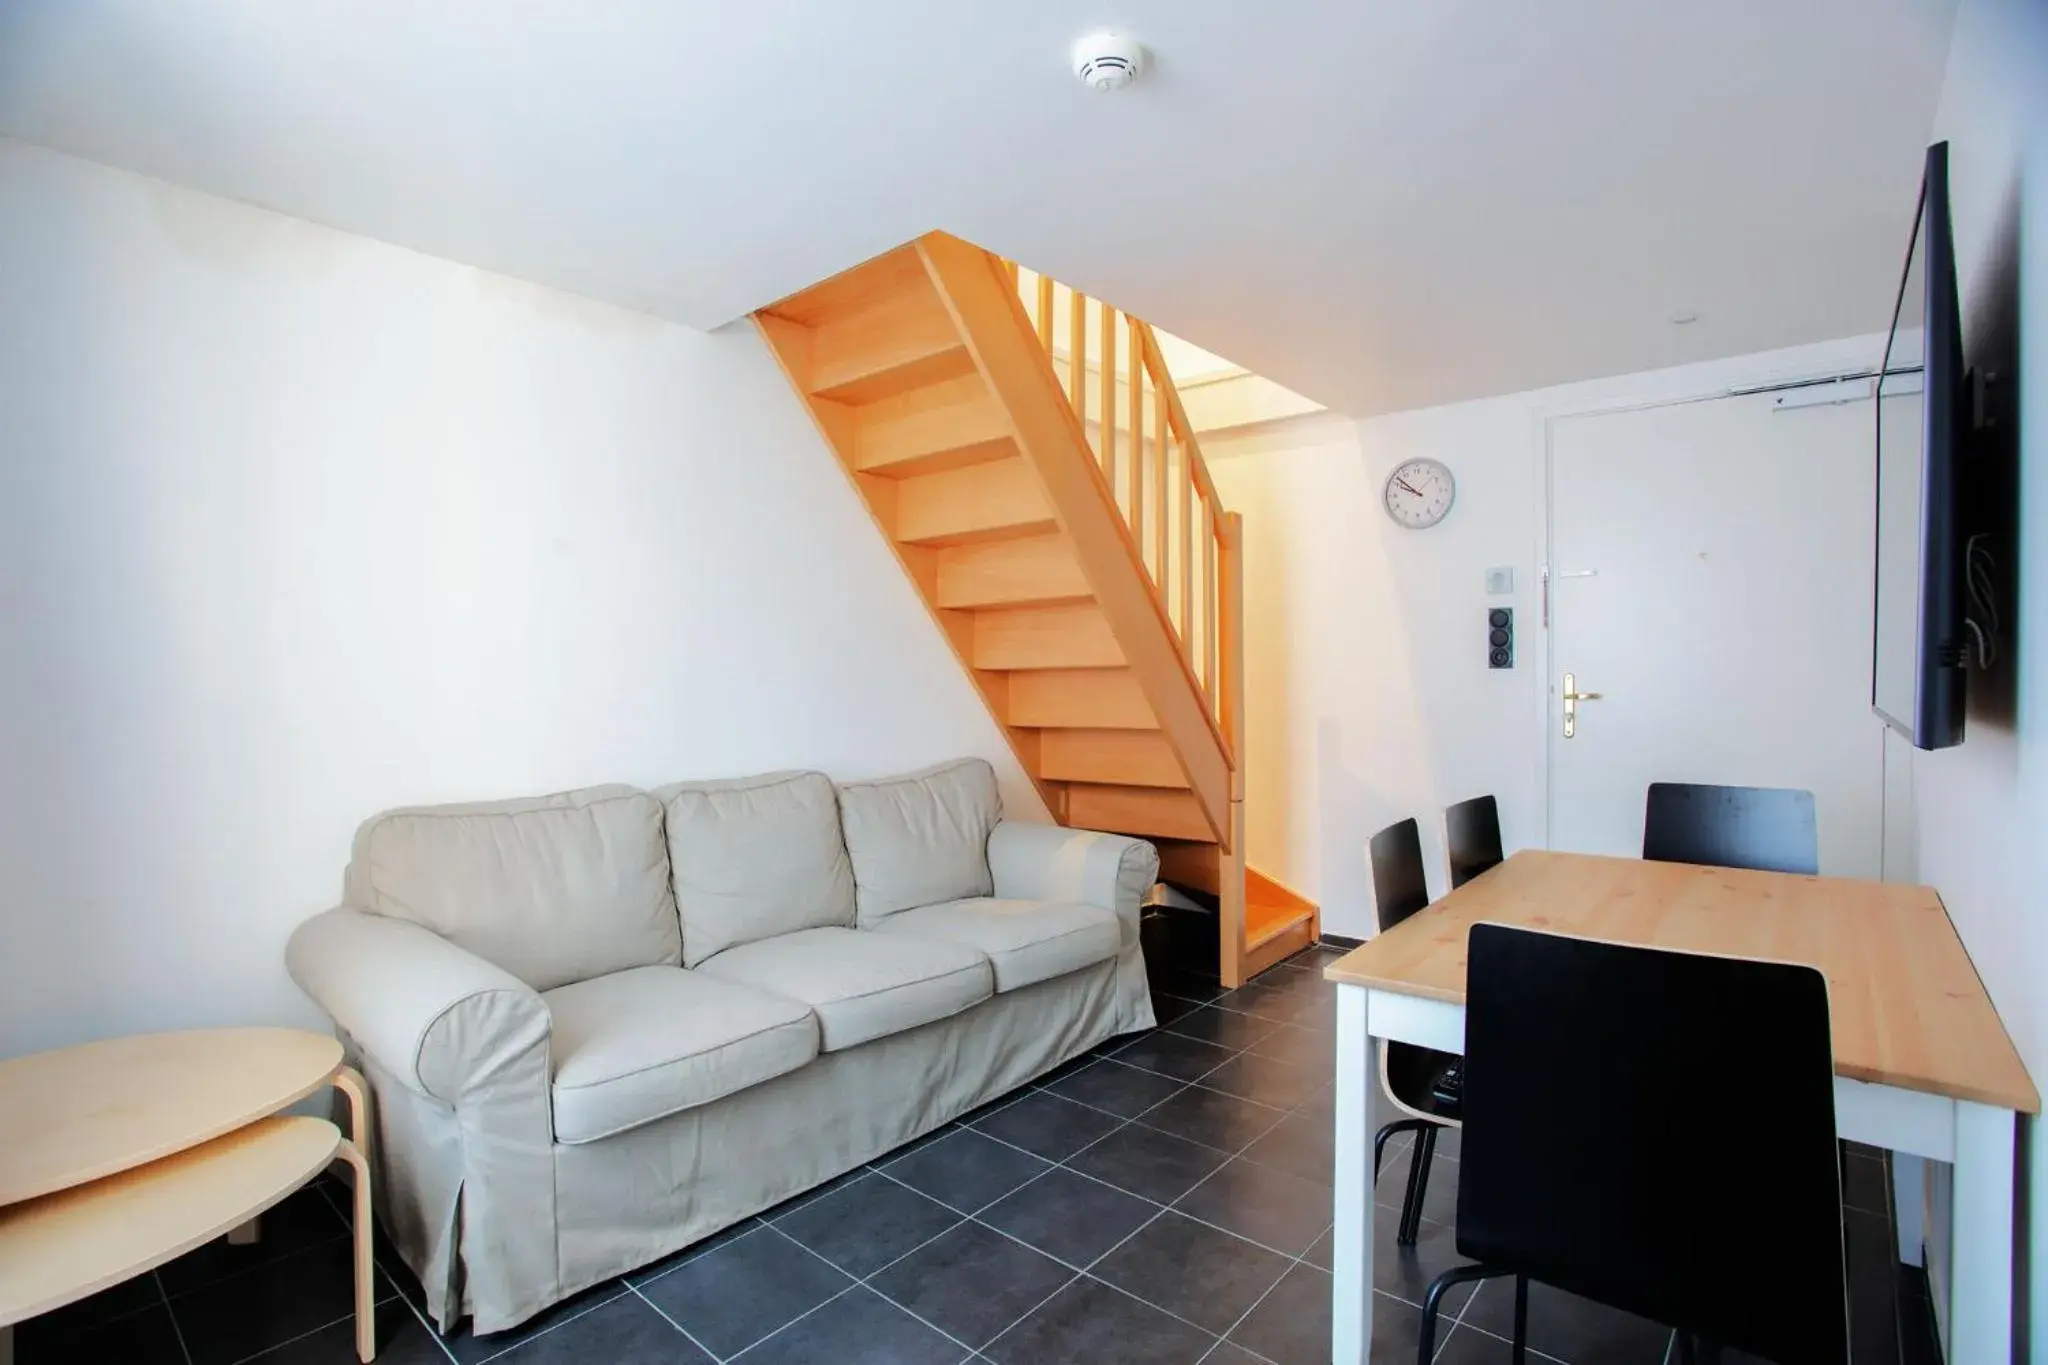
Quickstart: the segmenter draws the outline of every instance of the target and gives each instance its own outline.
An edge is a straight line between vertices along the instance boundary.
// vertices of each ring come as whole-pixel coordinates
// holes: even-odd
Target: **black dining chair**
[[[1503,854],[1496,798],[1489,794],[1454,804],[1445,810],[1445,820],[1451,889],[1455,889],[1502,862]]]
[[[1653,782],[1647,793],[1642,855],[1647,860],[1817,875],[1818,871],[1817,826],[1813,794],[1804,790]]]
[[[1463,1135],[1456,1221],[1456,1249],[1477,1262],[1439,1274],[1425,1297],[1418,1361],[1431,1361],[1440,1300],[1455,1283],[1497,1275],[1516,1277],[1515,1361],[1524,1359],[1529,1280],[1536,1281],[1675,1328],[1686,1361],[1730,1347],[1771,1361],[1846,1365],[1850,1347],[1826,981],[1816,968],[1625,946],[1485,923],[1469,930]],[[1770,1142],[1754,1140],[1757,1114],[1769,1114]]]
[[[1382,1086],[1397,1108],[1409,1116],[1381,1126],[1374,1143],[1374,1178],[1376,1184],[1386,1143],[1399,1132],[1415,1134],[1397,1239],[1402,1246],[1415,1244],[1439,1127],[1457,1125],[1460,1119],[1457,1091],[1458,1056],[1400,1042],[1382,1042],[1379,1057]],[[1410,817],[1374,834],[1369,847],[1379,930],[1385,932],[1427,906],[1429,901],[1417,821]]]

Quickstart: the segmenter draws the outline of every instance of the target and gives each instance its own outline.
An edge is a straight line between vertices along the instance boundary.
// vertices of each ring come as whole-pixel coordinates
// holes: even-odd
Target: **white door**
[[[1875,878],[1881,873],[1882,727],[1870,708],[1874,490],[1872,407],[1866,402],[1779,410],[1767,394],[1557,420],[1551,428],[1550,676],[1547,714],[1550,844],[1560,850],[1639,855],[1646,788],[1653,780],[1803,788],[1815,793],[1822,874]],[[1584,694],[1567,738],[1564,675]]]

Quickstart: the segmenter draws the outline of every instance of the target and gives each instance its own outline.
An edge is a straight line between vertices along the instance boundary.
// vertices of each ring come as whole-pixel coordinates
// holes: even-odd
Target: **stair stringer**
[[[1180,766],[1218,846],[1227,850],[1234,842],[1232,762],[1193,673],[1181,651],[1080,422],[1066,398],[1018,298],[986,251],[946,234],[934,232],[918,240],[917,249],[976,366],[1009,420],[1016,445],[1041,483],[1056,523],[1068,540],[1092,593]]]

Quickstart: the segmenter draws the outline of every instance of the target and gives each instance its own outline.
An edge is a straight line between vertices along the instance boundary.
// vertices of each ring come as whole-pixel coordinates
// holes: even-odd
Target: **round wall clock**
[[[1410,529],[1426,529],[1440,523],[1451,509],[1455,496],[1455,481],[1449,468],[1437,459],[1415,458],[1403,462],[1390,473],[1384,487],[1384,503],[1387,513],[1397,524]]]

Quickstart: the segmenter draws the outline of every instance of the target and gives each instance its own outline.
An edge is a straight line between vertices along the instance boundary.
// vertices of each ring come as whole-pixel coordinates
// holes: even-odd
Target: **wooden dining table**
[[[1371,1358],[1373,1259],[1370,1141],[1382,1116],[1373,1039],[1398,1040],[1452,1053],[1463,1052],[1467,932],[1480,921],[1541,929],[1618,943],[1813,965],[1827,976],[1835,1073],[1835,1119],[1841,1137],[1946,1164],[1951,1185],[1945,1256],[1930,1257],[1930,1276],[1950,1360],[2002,1365],[2013,1358],[2017,1116],[2039,1113],[2039,1096],[1938,896],[1931,888],[1525,849],[1325,968],[1337,988],[1336,1148],[1332,1359],[1340,1365],[1362,1365]]]

